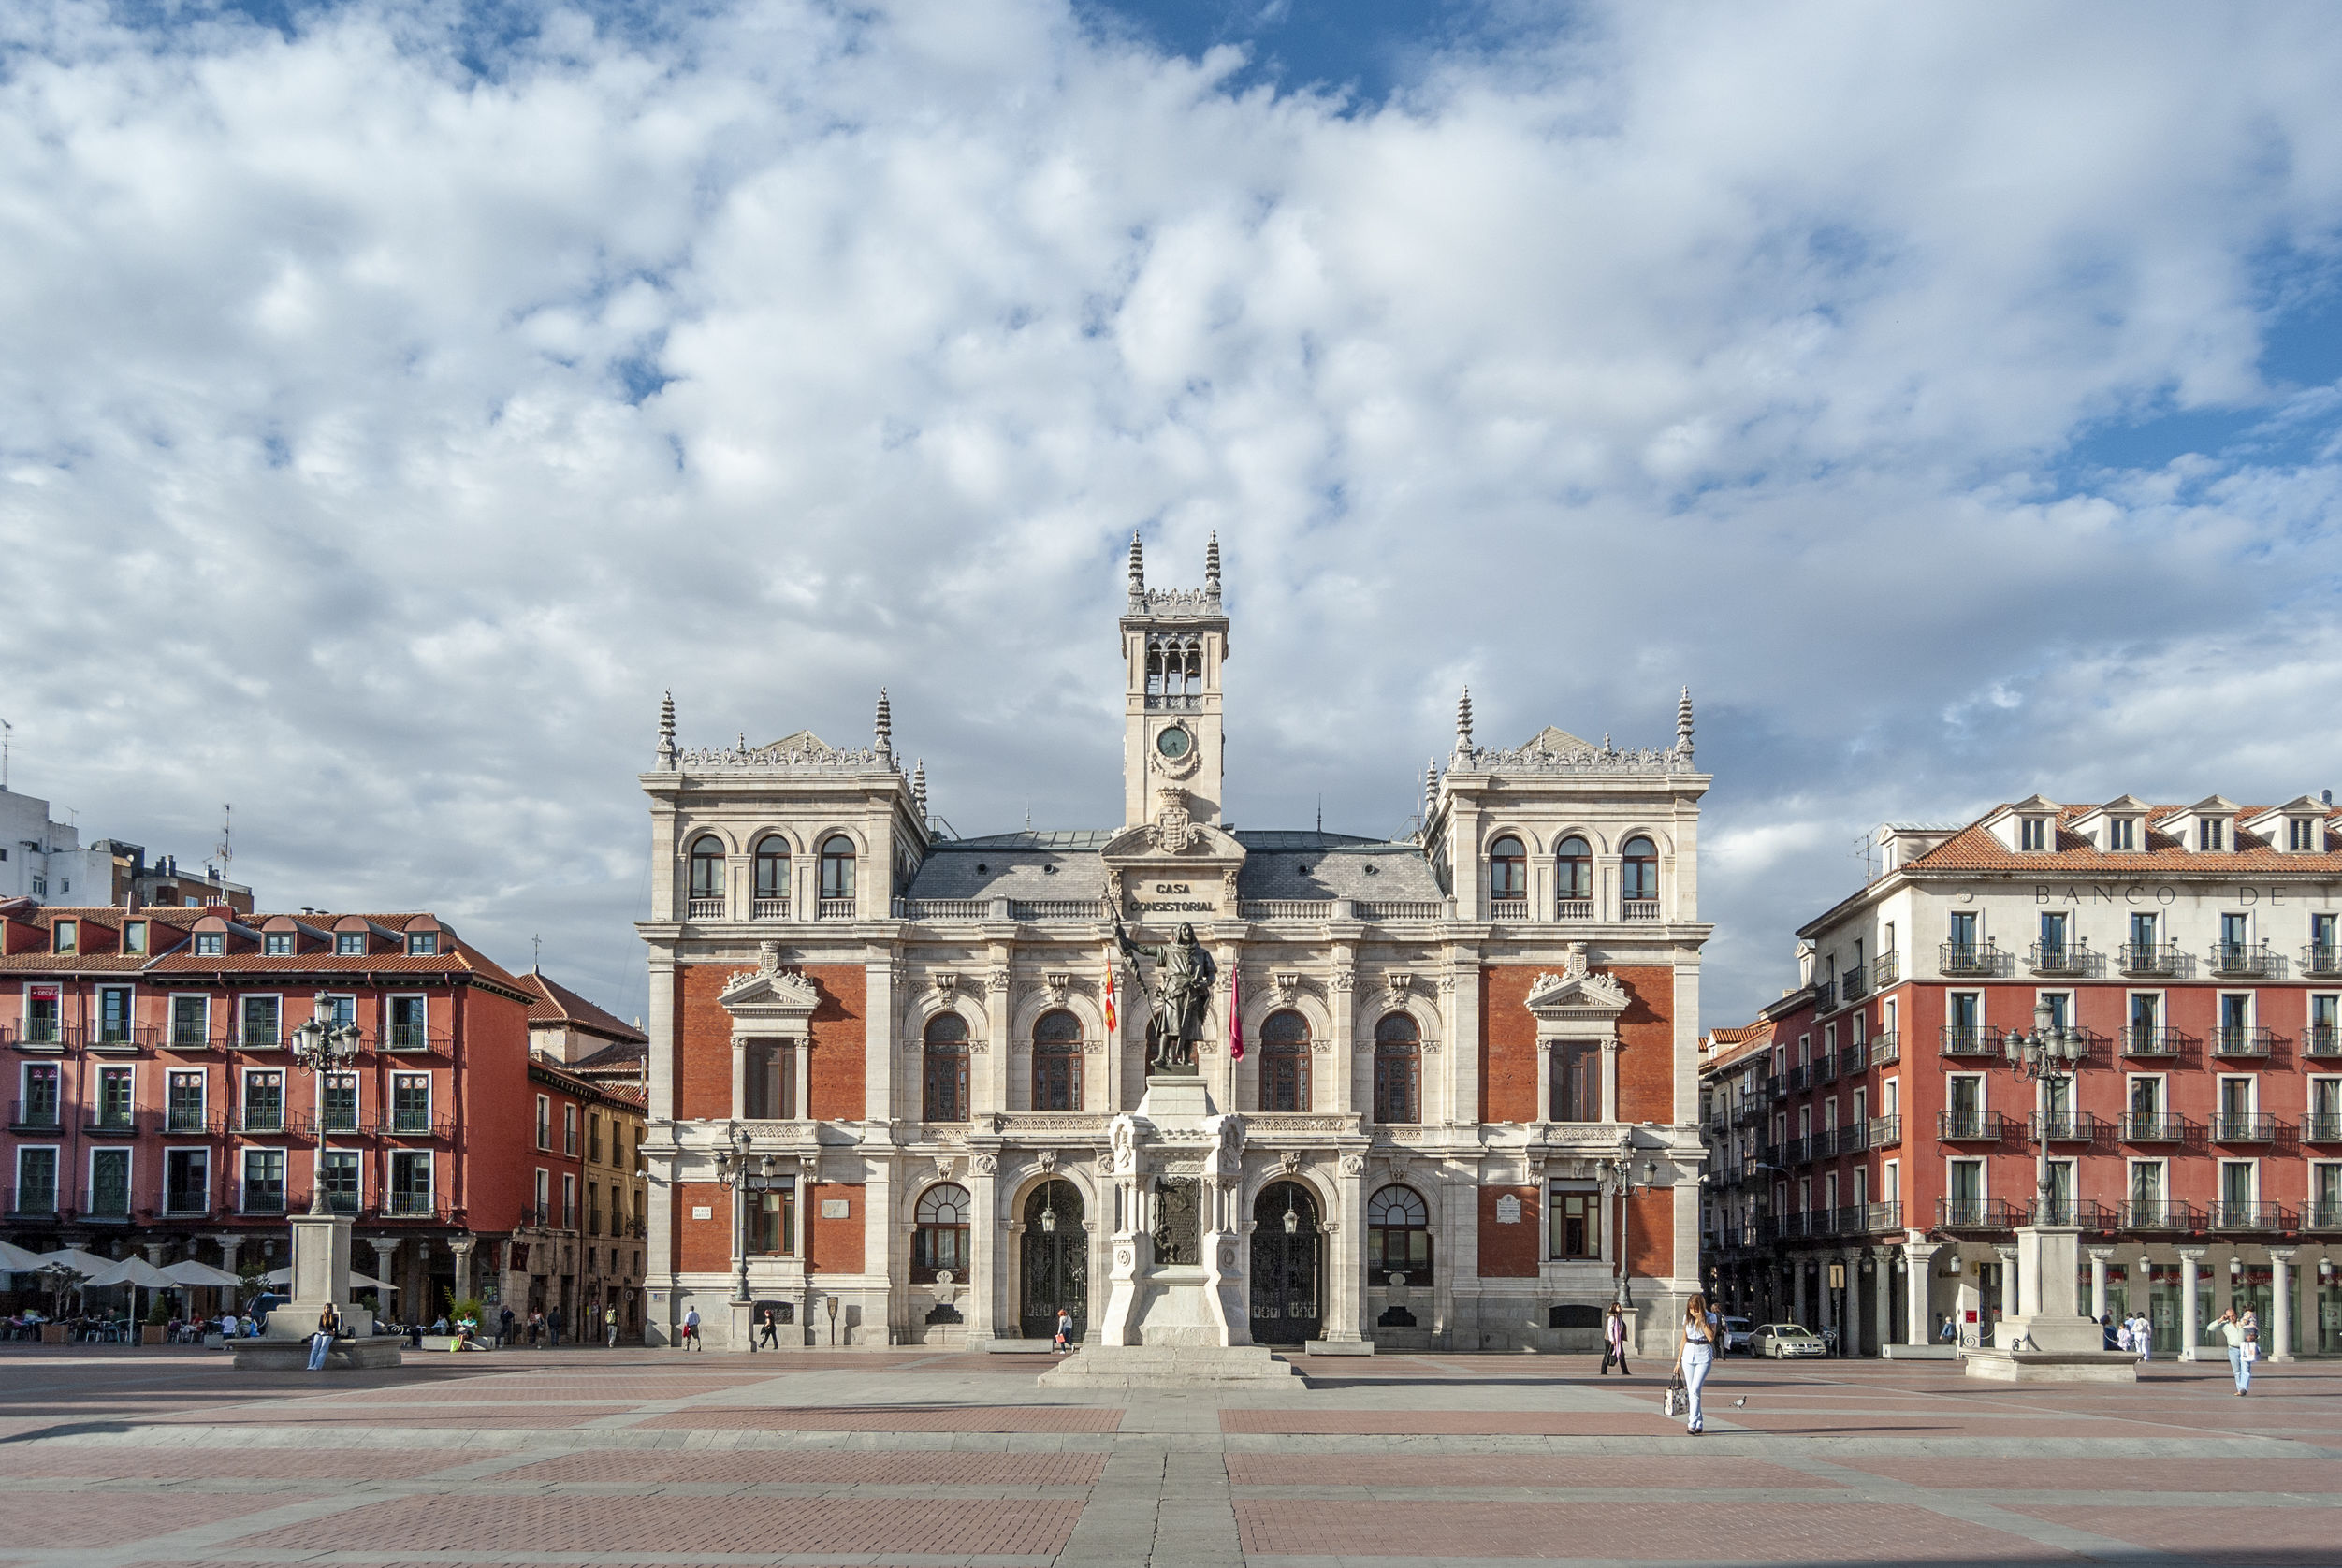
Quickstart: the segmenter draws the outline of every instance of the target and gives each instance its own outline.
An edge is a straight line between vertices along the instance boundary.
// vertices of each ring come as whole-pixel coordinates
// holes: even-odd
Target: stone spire
[[[924,768],[924,757],[916,762],[911,782],[911,788],[915,808],[920,821],[924,824],[928,818],[928,799],[926,777]]]
[[[891,707],[886,689],[882,687],[878,696],[874,719],[875,748],[881,757],[891,757]]]
[[[1424,779],[1423,810],[1422,816],[1426,833],[1435,809],[1438,779],[1436,762],[1435,758],[1428,760]]]
[[[1206,593],[1215,601],[1220,597],[1222,586],[1220,552],[1215,530],[1208,541],[1204,585]]]
[[[1129,548],[1127,568],[1128,592],[1132,609],[1143,609],[1145,589],[1142,548],[1139,532],[1134,530]]]
[[[671,690],[662,695],[659,724],[657,753],[660,768],[670,771],[675,768],[676,753],[675,708]]]
[[[1687,685],[1681,689],[1677,716],[1677,747],[1688,758],[1693,752],[1694,723],[1692,701]]]
[[[1456,711],[1456,750],[1461,753],[1468,753],[1474,750],[1472,703],[1467,686],[1461,692]]]

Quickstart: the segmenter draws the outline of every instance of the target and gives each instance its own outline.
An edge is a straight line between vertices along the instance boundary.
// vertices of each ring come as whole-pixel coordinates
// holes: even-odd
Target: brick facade
[[[1542,1223],[1538,1188],[1532,1186],[1483,1186],[1478,1189],[1478,1276],[1484,1278],[1535,1278],[1538,1274],[1542,1251]],[[1506,1224],[1498,1218],[1500,1201],[1508,1197],[1518,1199],[1521,1208],[1517,1221]]]

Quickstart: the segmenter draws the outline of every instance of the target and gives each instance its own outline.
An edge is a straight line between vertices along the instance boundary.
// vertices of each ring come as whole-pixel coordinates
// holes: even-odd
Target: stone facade
[[[1138,944],[1165,944],[1190,922],[1217,969],[1198,1068],[1215,1108],[1243,1117],[1241,1167],[1225,1184],[1243,1247],[1234,1285],[1255,1340],[1467,1349],[1589,1348],[1619,1282],[1623,1230],[1631,1302],[1653,1324],[1696,1285],[1700,1146],[1695,1124],[1698,1010],[1697,812],[1709,780],[1694,767],[1688,694],[1670,747],[1623,749],[1549,729],[1512,749],[1478,746],[1465,695],[1447,765],[1427,770],[1419,829],[1398,842],[1318,831],[1238,831],[1223,822],[1222,675],[1230,645],[1215,544],[1202,589],[1149,589],[1135,539],[1121,637],[1127,682],[1125,806],[1117,827],[946,838],[928,815],[924,767],[903,768],[883,692],[870,745],[841,749],[803,732],[763,748],[679,748],[669,703],[647,790],[658,864],[649,920],[650,1333],[663,1335],[695,1306],[710,1343],[737,1343],[769,1305],[790,1343],[987,1343],[1042,1335],[1061,1304],[1085,1328],[1104,1316],[1115,1222],[1110,1123],[1146,1093],[1147,983],[1113,947],[1117,914]]]

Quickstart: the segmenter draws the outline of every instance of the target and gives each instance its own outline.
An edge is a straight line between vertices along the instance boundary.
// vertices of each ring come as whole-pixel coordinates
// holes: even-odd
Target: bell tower
[[[1166,805],[1181,806],[1193,822],[1220,823],[1224,776],[1222,732],[1222,671],[1229,649],[1228,621],[1222,608],[1220,558],[1215,533],[1208,547],[1202,588],[1149,589],[1145,583],[1142,544],[1134,531],[1128,556],[1128,600],[1120,626],[1126,660],[1125,828],[1154,820]]]

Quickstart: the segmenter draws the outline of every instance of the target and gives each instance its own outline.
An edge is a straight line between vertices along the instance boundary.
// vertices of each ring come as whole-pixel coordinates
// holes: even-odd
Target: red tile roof
[[[2231,843],[2251,846],[2226,850],[2198,850],[2186,848],[2172,835],[2155,831],[2155,825],[2191,809],[2184,805],[2157,805],[2148,808],[2145,848],[2137,851],[2107,852],[2065,829],[2065,824],[2098,808],[2095,805],[2061,806],[2055,850],[2021,852],[2005,848],[1981,824],[2007,806],[1998,806],[1931,849],[1910,860],[1903,869],[1913,872],[1991,870],[2101,877],[2184,872],[2229,877],[2247,871],[2342,877],[2342,851],[2281,852],[2243,832],[2241,823],[2272,808],[2265,806],[2240,806],[2232,820]]]
[[[532,970],[518,977],[515,982],[532,995],[528,1015],[531,1024],[562,1024],[623,1043],[647,1044],[647,1036],[567,988],[543,975],[541,970]]]

